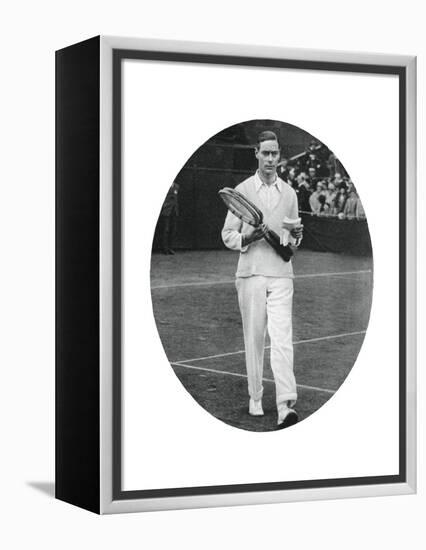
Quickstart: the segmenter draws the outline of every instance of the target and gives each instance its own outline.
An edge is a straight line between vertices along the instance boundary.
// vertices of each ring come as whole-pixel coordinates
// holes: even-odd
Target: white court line
[[[344,276],[330,275],[330,278],[336,278],[340,280],[351,280],[353,281],[360,280],[360,278],[355,276]]]
[[[295,279],[304,278],[326,277],[328,276],[341,276],[346,275],[363,274],[372,273],[372,272],[371,268],[367,270],[349,271],[343,272],[329,272],[323,273],[305,274],[295,275]]]
[[[340,338],[345,337],[358,335],[366,333],[366,329],[362,331],[350,332],[308,339],[293,342],[293,345],[297,345],[301,344],[321,341]],[[179,361],[172,363],[177,365],[185,363],[191,363],[195,361],[200,361],[209,359],[213,359],[223,357],[244,353],[244,350],[237,350],[239,351],[230,352],[214,355],[189,359],[185,360]],[[270,345],[264,348],[269,349]]]
[[[247,378],[247,375],[220,370],[184,364],[180,362],[181,363],[171,363],[172,366],[183,367],[196,370],[209,372],[217,374],[229,375],[238,377]],[[297,384],[297,387],[310,390],[323,392],[332,394],[336,391],[323,388],[312,386],[307,385]],[[263,378],[262,380],[265,382],[274,382],[274,380]]]
[[[151,286],[151,290],[160,289],[175,288],[179,287],[202,286],[209,286],[231,284],[235,283],[235,279],[225,279],[227,280],[215,281],[210,281],[194,282],[182,283],[157,285]],[[371,269],[367,270],[350,271],[342,272],[330,272],[307,274],[303,274],[295,275],[294,279],[303,279],[321,277],[341,276],[348,275],[363,274],[372,273]]]

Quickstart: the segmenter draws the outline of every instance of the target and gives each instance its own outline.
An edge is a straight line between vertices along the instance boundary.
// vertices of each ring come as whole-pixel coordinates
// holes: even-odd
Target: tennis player
[[[291,261],[286,262],[264,241],[265,225],[255,228],[243,222],[232,213],[228,212],[222,232],[223,243],[229,248],[240,252],[236,278],[236,285],[243,326],[244,336],[249,399],[249,414],[262,417],[263,375],[264,352],[266,331],[268,331],[271,342],[271,363],[276,389],[276,400],[278,416],[277,424],[279,429],[288,427],[298,422],[298,416],[294,408],[297,398],[297,390],[293,367],[292,316],[293,284],[293,270]],[[264,213],[264,224],[277,233],[282,234],[284,219],[298,219],[298,207],[296,192],[277,175],[277,167],[280,157],[280,147],[276,133],[264,130],[258,137],[255,153],[258,163],[258,169],[255,174],[238,185],[236,189],[250,200]],[[289,231],[294,239],[300,240],[303,232],[303,225],[297,224]]]

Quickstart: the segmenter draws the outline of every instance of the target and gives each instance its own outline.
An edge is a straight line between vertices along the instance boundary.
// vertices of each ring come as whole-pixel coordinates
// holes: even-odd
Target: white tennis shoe
[[[262,401],[260,400],[255,400],[251,398],[250,397],[249,406],[249,414],[253,416],[263,416],[264,412],[262,406]]]

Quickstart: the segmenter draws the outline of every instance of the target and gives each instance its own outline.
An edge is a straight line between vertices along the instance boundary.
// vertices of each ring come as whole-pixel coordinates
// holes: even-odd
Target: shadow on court
[[[276,428],[275,386],[269,363],[269,349],[265,353],[264,386],[264,417],[251,417],[248,413],[248,400],[242,327],[234,282],[234,276],[238,255],[230,251],[189,251],[172,256],[152,255],[151,281],[154,316],[165,351],[175,373],[193,398],[212,415],[232,426],[253,431],[270,431]],[[302,421],[325,403],[343,383],[355,362],[363,341],[368,322],[372,295],[372,259],[352,257],[327,253],[318,253],[301,250],[294,261],[295,287],[293,310],[293,335],[295,355],[295,371],[298,388],[297,410]]]

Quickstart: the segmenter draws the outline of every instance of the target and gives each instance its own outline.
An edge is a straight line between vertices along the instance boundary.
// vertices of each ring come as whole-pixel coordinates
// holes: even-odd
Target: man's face
[[[265,175],[270,176],[275,173],[277,165],[279,161],[280,156],[280,152],[278,143],[274,140],[268,140],[260,143],[259,148],[256,148],[255,153],[258,163],[259,171]]]
[[[309,171],[309,177],[311,178],[315,178],[316,174],[316,172],[315,168],[309,168],[308,173]]]

